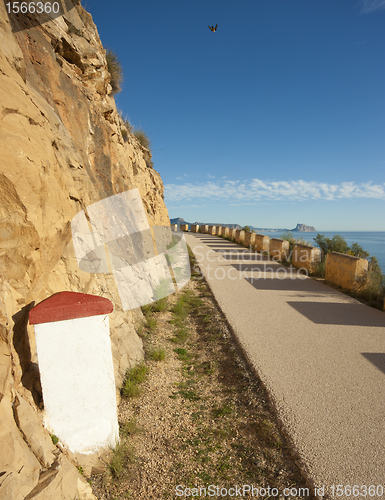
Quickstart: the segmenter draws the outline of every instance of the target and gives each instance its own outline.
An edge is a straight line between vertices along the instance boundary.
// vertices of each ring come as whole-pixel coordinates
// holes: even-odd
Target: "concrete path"
[[[247,356],[267,388],[274,402],[280,418],[306,467],[309,477],[318,488],[324,486],[325,498],[385,498],[385,313],[366,306],[330,287],[270,260],[262,260],[260,255],[216,236],[189,233],[185,235],[188,244],[194,253],[207,281]],[[337,485],[348,486],[358,485],[360,489],[350,495],[349,489],[337,491]],[[382,485],[384,491],[381,497],[381,488],[368,490],[370,485]],[[364,484],[368,489],[365,496]]]

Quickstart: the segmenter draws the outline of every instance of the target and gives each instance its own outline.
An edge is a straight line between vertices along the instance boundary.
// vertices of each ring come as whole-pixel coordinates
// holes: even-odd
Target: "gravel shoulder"
[[[156,310],[156,306],[144,308],[146,320],[140,331],[146,351],[145,364],[148,370],[147,378],[140,385],[140,394],[135,397],[123,397],[119,406],[119,421],[121,432],[121,443],[105,473],[91,478],[94,494],[101,500],[181,498],[186,496],[228,498],[250,498],[257,495],[261,498],[284,498],[284,488],[292,489],[288,499],[314,498],[306,489],[306,483],[296,462],[289,441],[279,428],[277,420],[263,385],[248,368],[223,314],[218,307],[206,283],[198,273],[194,272],[192,278],[185,288],[172,296]],[[161,361],[153,358],[165,356]]]

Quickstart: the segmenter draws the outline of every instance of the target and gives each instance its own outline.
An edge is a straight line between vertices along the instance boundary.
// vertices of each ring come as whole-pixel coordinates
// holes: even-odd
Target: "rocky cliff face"
[[[150,225],[169,225],[168,214],[163,201],[163,187],[159,174],[151,168],[150,155],[126,129],[110,94],[111,88],[104,50],[90,15],[79,5],[54,20],[27,30],[20,29],[21,18],[9,17],[2,1],[0,11],[0,295],[0,498],[31,499],[94,498],[87,484],[73,464],[80,459],[53,445],[41,419],[42,400],[33,329],[28,323],[28,312],[33,305],[59,291],[67,290],[106,296],[113,302],[115,310],[110,317],[112,345],[117,386],[122,383],[126,369],[142,357],[142,345],[134,327],[141,319],[141,311],[126,312],[122,310],[117,289],[111,275],[85,273],[78,269],[71,237],[71,221],[74,215],[89,205],[111,195],[135,188],[139,188]],[[101,462],[94,458],[93,467],[99,467]]]

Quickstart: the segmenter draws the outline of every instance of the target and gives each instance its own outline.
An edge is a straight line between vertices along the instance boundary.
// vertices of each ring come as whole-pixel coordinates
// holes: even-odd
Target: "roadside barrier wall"
[[[241,230],[236,230],[235,235],[235,239],[236,243],[241,244],[245,243],[244,242],[245,235],[245,231]]]
[[[297,268],[305,269],[310,272],[315,270],[316,266],[321,262],[321,252],[319,248],[298,243],[294,244],[292,255],[289,255],[289,241],[276,238],[271,238],[262,234],[258,234],[224,226],[202,225],[193,224],[191,227],[191,232],[200,232],[204,234],[221,235],[241,245],[252,248],[259,252],[268,252],[273,259],[277,261],[282,261],[287,260],[291,257],[292,265]],[[348,291],[354,292],[365,287],[367,278],[369,264],[367,260],[336,252],[330,252],[327,256],[325,270],[325,281],[338,286]],[[188,231],[188,225],[180,225],[181,231]],[[170,229],[177,230],[177,225],[172,225]],[[385,300],[383,309],[385,310]]]
[[[368,269],[368,262],[367,260],[336,252],[329,252],[326,261],[325,280],[328,282],[336,285],[342,288],[353,292],[365,286]]]
[[[252,246],[252,248],[255,244],[255,238],[256,234],[251,232],[245,232],[244,241],[244,246],[248,247]]]
[[[236,230],[235,228],[229,228],[229,238],[233,241],[235,240]]]
[[[321,252],[319,248],[301,244],[295,244],[293,248],[292,261],[293,266],[311,271],[313,271],[317,265],[321,260]]]
[[[201,232],[205,232],[211,234],[223,235],[229,239],[247,247],[252,247],[259,252],[268,252],[273,259],[277,261],[282,261],[287,260],[291,257],[292,265],[297,268],[305,269],[311,273],[321,261],[321,251],[318,247],[314,247],[297,243],[293,247],[292,257],[289,254],[289,241],[276,238],[270,238],[266,235],[247,232],[239,229],[217,226],[210,226],[206,225],[201,227]],[[336,252],[330,252],[327,256],[325,274],[325,280],[330,283],[334,284],[348,291],[354,292],[365,287],[369,264],[367,260]],[[384,302],[384,312],[385,310],[385,300]]]
[[[289,241],[284,240],[276,238],[272,238],[270,241],[270,255],[274,260],[278,261],[287,260],[289,253]]]
[[[270,239],[268,236],[264,235],[256,234],[255,237],[255,249],[259,252],[268,252],[270,248]]]

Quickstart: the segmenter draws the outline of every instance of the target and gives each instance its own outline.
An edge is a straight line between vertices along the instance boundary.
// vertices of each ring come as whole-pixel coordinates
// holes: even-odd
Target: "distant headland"
[[[311,232],[317,232],[317,230],[312,226],[306,226],[308,225],[298,223],[294,229],[293,229],[289,231]]]
[[[255,231],[268,232],[283,232],[287,231],[292,232],[318,232],[313,226],[309,226],[298,222],[294,229],[282,228],[265,228],[255,227],[248,224],[249,229]],[[242,227],[246,227],[238,224],[229,224],[206,222],[198,222],[198,221],[191,223],[186,221],[182,218],[178,217],[178,218],[169,219],[171,224],[177,224],[179,229],[180,224],[187,224],[191,229],[191,224],[220,226],[238,229],[242,229]]]

